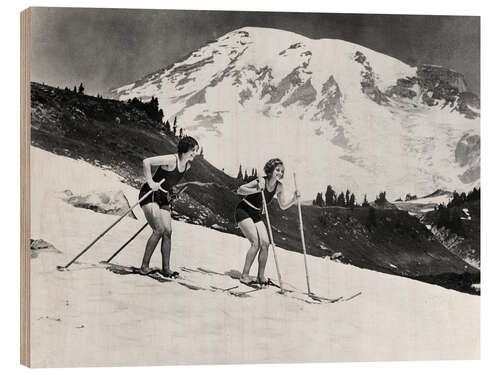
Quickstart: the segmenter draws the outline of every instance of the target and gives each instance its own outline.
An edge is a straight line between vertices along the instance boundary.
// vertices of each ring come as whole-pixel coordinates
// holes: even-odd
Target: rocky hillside
[[[406,211],[411,215],[419,219],[443,246],[451,252],[459,257],[472,266],[479,269],[481,264],[480,253],[480,231],[481,223],[480,200],[480,189],[475,189],[467,194],[464,193],[460,194],[439,190],[427,196],[410,200],[405,202],[401,201],[395,202],[395,205],[398,209]]]
[[[454,207],[450,207],[448,214],[452,221],[454,217],[457,224],[445,226],[440,223],[440,213],[438,209],[425,213],[422,219],[423,223],[429,226],[435,236],[448,250],[475,267],[480,268],[481,261],[480,232],[480,220],[481,218],[480,201],[475,201],[464,203]]]

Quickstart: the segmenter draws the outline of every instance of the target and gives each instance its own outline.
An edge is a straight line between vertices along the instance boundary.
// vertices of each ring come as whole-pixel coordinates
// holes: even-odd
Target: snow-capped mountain
[[[373,198],[379,191],[386,191],[390,199],[411,193],[421,195],[440,189],[453,190],[467,190],[479,184],[479,98],[468,91],[466,82],[461,74],[445,68],[428,65],[412,67],[388,56],[349,42],[327,39],[313,40],[291,32],[272,29],[246,27],[229,33],[191,53],[187,58],[131,84],[111,90],[113,98],[125,100],[135,97],[146,100],[156,96],[167,118],[177,117],[178,126],[202,142],[205,157],[226,172],[236,174],[240,164],[247,168],[262,167],[267,159],[278,156],[285,160],[288,180],[293,170],[297,172],[300,188],[306,198],[325,189],[329,183],[337,190],[349,188],[361,200],[364,193]]]

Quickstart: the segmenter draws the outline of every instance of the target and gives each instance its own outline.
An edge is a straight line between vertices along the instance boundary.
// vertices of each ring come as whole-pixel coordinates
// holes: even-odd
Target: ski
[[[210,288],[214,291],[229,292],[232,290],[239,288],[239,286],[237,285],[232,287],[226,288],[222,288],[211,285],[210,284]]]
[[[198,267],[197,270],[203,273],[214,275],[223,276],[228,276],[225,274],[221,273],[207,269],[200,267]]]
[[[341,302],[346,302],[351,300],[357,297],[363,293],[361,292],[359,292],[355,294],[350,297],[344,299],[343,298]]]
[[[288,289],[284,288],[285,296],[310,304],[323,304],[327,303],[329,304],[349,301],[362,293],[360,292],[350,297],[346,298],[342,296],[335,298],[330,298],[319,296],[313,293],[309,294],[298,290]],[[281,290],[280,286],[275,280],[268,278],[266,283],[261,284],[249,285],[242,283],[244,285],[252,289],[243,291],[237,289],[240,287],[237,285],[226,289],[217,287],[211,285],[210,288],[214,291],[229,292],[229,294],[238,297],[248,297],[253,293],[257,291],[266,289],[266,287],[269,287]],[[194,269],[186,267],[181,267],[181,270],[188,272],[194,272],[206,275],[216,276],[229,277],[235,280],[239,280],[240,274],[238,271],[233,270],[223,273],[200,267]],[[303,294],[306,298],[301,297]],[[253,278],[254,282],[257,279]]]
[[[276,282],[269,278],[268,279],[266,284],[264,284],[264,287],[267,286],[273,287],[281,290],[281,287]],[[294,290],[283,288],[283,291],[287,293],[296,293],[296,291]]]
[[[314,300],[318,302],[324,302],[333,303],[338,302],[344,298],[342,297],[334,298],[334,299],[318,296],[312,293],[308,294],[309,293],[302,293],[305,295]],[[271,279],[268,279],[267,285],[273,287],[280,289],[281,289],[279,285]],[[297,293],[298,291],[296,290],[284,289],[285,292],[290,293]],[[304,301],[306,301],[307,300],[296,298],[297,299]]]
[[[334,299],[318,296],[312,293],[308,294],[309,293],[303,293],[306,295],[310,298],[318,302],[319,302],[335,303],[340,301],[344,298],[342,296]]]
[[[229,291],[230,294],[237,297],[249,297],[249,294],[254,292],[263,290],[263,288],[255,286],[254,288],[254,286],[243,284],[252,289],[245,291],[235,291],[233,290]]]
[[[114,264],[109,264],[106,269],[116,274],[123,275],[136,275],[148,277],[152,279],[161,283],[166,283],[173,282],[185,287],[191,290],[209,290],[205,288],[195,285],[190,282],[179,276],[174,278],[170,277],[167,277],[162,274],[160,269],[156,268],[147,273],[142,272],[141,269],[133,266],[125,266]]]

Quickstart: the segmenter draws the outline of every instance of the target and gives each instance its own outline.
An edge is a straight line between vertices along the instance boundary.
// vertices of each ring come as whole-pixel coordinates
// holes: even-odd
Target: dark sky
[[[292,31],[313,39],[334,38],[353,42],[394,57],[412,65],[423,63],[441,65],[462,72],[472,91],[480,93],[480,17],[450,16],[409,16],[300,13],[190,11],[140,10],[73,8],[33,8],[32,21],[32,80],[62,87],[72,87],[82,82],[89,94],[105,93],[109,89],[137,80],[147,74],[167,66],[208,42],[232,30],[246,26],[269,27]]]

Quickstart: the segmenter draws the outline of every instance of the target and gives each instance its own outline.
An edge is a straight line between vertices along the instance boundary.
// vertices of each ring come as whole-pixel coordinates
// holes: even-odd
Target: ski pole
[[[269,215],[265,198],[264,192],[265,191],[261,190],[262,199],[262,203],[264,208],[270,239],[271,244],[273,252],[275,263],[278,279],[281,291],[279,292],[284,295],[284,291],[282,283],[281,274],[279,268],[277,255],[273,238],[272,230],[270,222]]]
[[[153,193],[153,190],[151,190],[143,196],[139,201],[130,208],[119,218],[103,232],[95,239],[84,249],[66,265],[64,266],[57,266],[57,269],[61,271],[65,270],[87,251],[101,238],[130,212],[151,194]],[[166,179],[162,179],[159,183],[163,183]]]
[[[134,235],[117,250],[109,259],[103,262],[104,263],[108,263],[115,257],[131,242],[148,226],[148,223],[145,223]]]
[[[182,184],[184,185],[183,188],[176,193],[175,194],[174,198],[172,198],[169,202],[169,203],[173,201],[175,199],[189,187],[190,186],[186,183],[187,184]],[[160,190],[165,193],[169,194],[169,192],[165,190],[160,187],[159,190]]]
[[[309,296],[311,294],[309,274],[308,270],[307,259],[307,255],[306,250],[304,233],[303,226],[303,222],[302,218],[301,209],[300,199],[298,197],[297,200],[298,210],[299,220],[299,224],[301,236],[302,245],[303,249],[304,260],[306,276],[307,286]],[[295,189],[297,192],[297,184],[295,171],[293,174],[294,178]]]

